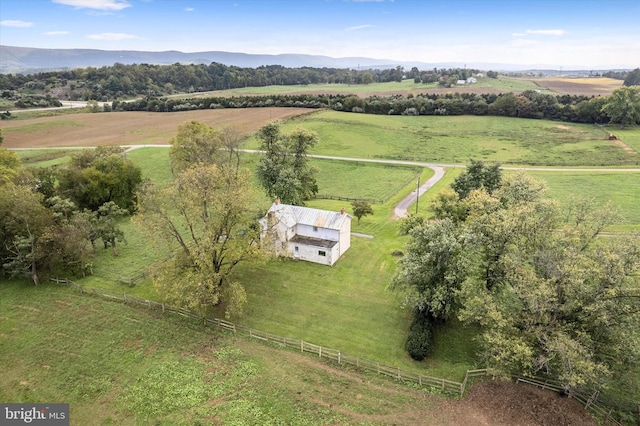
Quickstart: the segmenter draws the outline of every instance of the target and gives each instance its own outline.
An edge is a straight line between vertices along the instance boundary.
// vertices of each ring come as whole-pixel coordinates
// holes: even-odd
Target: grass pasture
[[[413,79],[406,79],[400,82],[392,82],[364,84],[319,84],[297,85],[277,85],[241,88],[185,94],[168,95],[168,97],[181,99],[194,98],[270,95],[317,94],[352,94],[364,97],[375,95],[387,95],[400,94],[404,95],[426,93],[489,93],[522,92],[528,90],[540,90],[544,92],[552,93],[552,90],[542,87],[531,80],[501,76],[497,79],[485,77],[478,78],[477,83],[446,88],[434,83],[427,84],[415,83]]]
[[[608,140],[609,130],[591,125],[561,123],[544,120],[527,120],[501,117],[441,116],[423,116],[415,117],[370,115],[325,111],[288,121],[283,130],[290,130],[298,126],[317,132],[320,136],[320,143],[312,150],[313,154],[360,158],[382,158],[453,164],[467,164],[470,158],[509,165],[568,166],[616,166],[640,164],[640,153]],[[249,138],[247,148],[258,148],[258,143],[255,138]]]
[[[640,173],[567,172],[526,172],[529,174],[548,183],[549,187],[548,195],[566,205],[577,197],[593,199],[596,204],[603,205],[610,201],[612,205],[622,216],[622,222],[606,229],[610,231],[635,231],[640,230],[640,209],[638,205],[640,198]]]
[[[342,161],[311,159],[310,164],[318,170],[317,180],[319,189],[318,198],[340,197],[378,200],[383,202],[395,195],[409,182],[415,181],[422,171],[420,167],[399,166],[371,163]]]
[[[5,285],[0,286],[0,332],[0,362],[3,366],[3,379],[0,383],[0,400],[29,402],[58,401],[71,402],[71,425],[103,424],[134,425],[142,424],[185,425],[220,423],[230,425],[277,424],[305,425],[310,424],[382,424],[378,422],[359,423],[356,416],[408,411],[411,405],[427,410],[435,404],[424,401],[424,393],[408,390],[389,392],[398,386],[390,382],[384,386],[372,389],[369,382],[340,378],[322,363],[265,346],[233,338],[174,317],[169,317],[84,295],[79,295],[70,289],[49,284],[39,288],[26,288],[17,283]],[[338,398],[341,392],[349,392],[349,407],[354,416],[327,409],[321,400]],[[356,399],[355,394],[364,394],[366,398]],[[387,403],[377,404],[382,397]],[[377,383],[381,378],[370,377]]]
[[[78,293],[69,288],[49,283],[36,288],[20,282],[0,284],[0,364],[3,368],[0,384],[0,401],[28,402],[54,401],[70,403],[70,425],[203,425],[207,424],[242,425],[326,425],[341,424],[371,426],[394,424],[427,426],[449,424],[476,424],[481,420],[498,426],[527,423],[532,417],[544,419],[545,424],[555,424],[560,419],[573,424],[596,425],[588,413],[571,399],[531,387],[490,381],[475,384],[466,398],[459,400],[446,399],[374,374],[359,373],[349,368],[339,368],[318,358],[232,336],[176,316],[169,316]],[[523,408],[506,412],[503,408],[514,404]]]

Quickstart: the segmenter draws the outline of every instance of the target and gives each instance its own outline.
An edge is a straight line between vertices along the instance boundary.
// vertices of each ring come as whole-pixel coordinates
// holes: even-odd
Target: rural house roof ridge
[[[277,219],[284,223],[289,227],[300,224],[325,228],[329,229],[340,230],[347,217],[352,219],[352,216],[343,212],[336,212],[306,207],[285,204],[281,204],[276,200],[268,211],[274,213]]]

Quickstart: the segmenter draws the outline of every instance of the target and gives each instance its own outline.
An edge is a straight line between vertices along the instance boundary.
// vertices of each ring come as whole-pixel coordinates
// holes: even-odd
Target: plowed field
[[[166,113],[138,112],[90,113],[22,120],[3,121],[0,126],[3,132],[5,148],[87,147],[105,145],[167,144],[175,135],[180,124],[193,120],[218,128],[225,127],[235,127],[243,135],[251,134],[270,121],[283,119],[308,113],[315,110],[302,108],[252,108],[243,109],[198,110],[194,111]]]
[[[533,80],[540,86],[552,90],[560,94],[595,96],[608,96],[616,89],[622,86],[623,81],[607,78],[544,78]]]

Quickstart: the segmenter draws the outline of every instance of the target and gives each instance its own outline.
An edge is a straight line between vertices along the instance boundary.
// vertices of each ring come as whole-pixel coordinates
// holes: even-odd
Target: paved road
[[[402,218],[407,216],[409,208],[429,189],[443,177],[445,173],[444,167],[434,166],[430,168],[435,172],[433,176],[421,185],[417,190],[413,192],[396,205],[394,212],[396,218]]]
[[[396,160],[372,159],[318,155],[309,155],[310,158],[328,159],[335,160],[365,162],[383,164],[387,164],[406,165],[430,168],[435,172],[433,176],[420,186],[418,190],[418,197],[421,196],[444,176],[445,168],[467,168],[463,165],[453,164],[444,164]],[[549,172],[611,172],[640,173],[640,168],[547,168],[525,167],[500,167],[504,170],[544,171]],[[397,218],[407,217],[409,209],[416,201],[416,192],[415,190],[395,207],[394,213]],[[167,148],[171,146],[167,144],[143,144],[141,145],[123,145],[127,152],[137,149],[147,147],[158,147]],[[243,150],[244,152],[253,153],[259,153],[262,151],[256,150]],[[64,149],[75,149],[71,147],[64,147]],[[20,150],[21,148],[17,148],[13,150]],[[25,149],[33,149],[31,148],[22,148]]]

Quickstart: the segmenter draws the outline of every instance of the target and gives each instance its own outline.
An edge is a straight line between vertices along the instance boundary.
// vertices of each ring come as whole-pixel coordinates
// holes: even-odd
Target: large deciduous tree
[[[640,122],[640,87],[636,86],[630,87],[621,87],[615,90],[609,97],[606,103],[601,109],[610,117],[610,122],[614,124],[619,124],[622,129],[625,126],[633,125]]]
[[[232,273],[239,263],[257,259],[260,255],[258,244],[259,234],[251,208],[250,173],[246,170],[240,170],[227,163],[221,166],[213,164],[208,165],[199,163],[191,166],[178,175],[172,184],[166,188],[144,187],[139,197],[139,213],[135,218],[153,239],[160,239],[179,249],[175,258],[161,269],[155,279],[155,283],[167,300],[178,305],[205,312],[213,306],[224,303],[227,317],[240,312],[246,300],[246,295],[241,284],[233,280]]]
[[[12,180],[17,174],[20,167],[20,161],[18,157],[15,152],[4,149],[0,149],[0,185],[4,184]]]
[[[170,142],[171,146],[169,154],[171,169],[174,174],[177,174],[194,164],[198,163],[209,164],[215,164],[220,152],[223,147],[222,138],[222,133],[218,130],[205,124],[195,121],[190,121],[179,126],[177,134]]]
[[[123,209],[134,211],[136,202],[135,195],[138,187],[142,180],[140,168],[122,155],[122,149],[118,147],[99,147],[94,150],[84,150],[74,156],[68,168],[62,171],[59,178],[59,194],[73,200],[80,209],[86,208],[95,211],[104,204],[111,201]]]
[[[472,190],[476,189],[483,188],[489,193],[491,193],[500,186],[502,176],[499,163],[489,166],[485,165],[483,161],[477,161],[472,159],[471,163],[463,173],[456,178],[451,186],[453,190],[457,192],[460,199],[466,198]]]
[[[464,201],[467,217],[456,225],[449,217],[418,225],[412,230],[407,255],[400,262],[394,286],[405,290],[412,307],[425,308],[442,319],[454,312],[464,321],[481,325],[481,357],[486,366],[504,372],[528,375],[545,374],[565,382],[568,391],[583,384],[601,384],[610,377],[621,374],[640,360],[640,237],[596,238],[614,218],[611,207],[595,208],[592,201],[575,201],[565,208],[545,196],[545,185],[523,173],[505,178],[500,187],[490,194],[483,189],[472,190]]]
[[[0,186],[0,245],[0,255],[4,272],[11,277],[29,277],[37,286],[40,282],[40,269],[48,270],[48,256],[46,232],[53,223],[53,214],[42,205],[42,195],[33,191],[28,187],[8,183]]]
[[[258,138],[261,142],[260,148],[263,152],[257,168],[257,176],[267,195],[272,199],[279,198],[284,204],[304,205],[304,201],[310,199],[318,193],[318,187],[315,177],[316,169],[308,165],[307,151],[319,141],[316,133],[300,128],[286,134],[282,134],[278,123],[271,123],[259,129]]]

